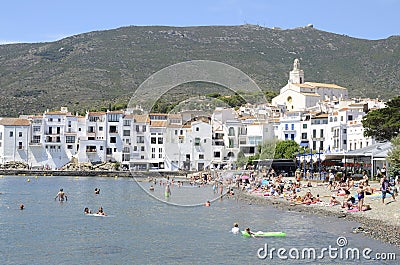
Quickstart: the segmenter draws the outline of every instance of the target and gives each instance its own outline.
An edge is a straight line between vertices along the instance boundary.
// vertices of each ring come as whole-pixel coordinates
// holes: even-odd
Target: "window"
[[[137,136],[137,143],[144,143],[144,136]]]
[[[39,126],[33,126],[33,132],[40,132],[41,131],[41,127]]]
[[[123,120],[123,125],[126,126],[130,126],[131,124],[131,120]]]
[[[234,140],[233,139],[229,139],[229,144],[228,148],[234,148]]]
[[[10,138],[11,137],[13,137],[13,132],[11,130],[9,133]]]
[[[155,154],[153,153],[152,152],[151,158],[155,158]]]
[[[234,128],[232,127],[229,128],[228,136],[234,136],[235,134]]]
[[[295,134],[291,134],[291,140],[294,140],[295,138]]]
[[[320,129],[320,137],[323,138],[324,134],[324,129]]]
[[[117,148],[114,148],[114,152],[117,152]]]
[[[151,148],[151,152],[154,153],[155,152],[155,148]]]
[[[307,139],[307,133],[302,133],[302,139]]]
[[[106,154],[109,155],[113,154],[112,153],[112,148],[107,148],[106,150]]]
[[[118,133],[117,126],[110,126],[109,128],[109,132],[112,133]]]
[[[123,136],[130,136],[130,130],[123,130]]]
[[[178,134],[178,130],[175,130],[174,133],[176,136]]]
[[[312,136],[314,138],[316,138],[316,129],[313,129]]]
[[[344,135],[345,134],[347,134],[347,129],[345,127],[343,130]]]
[[[88,129],[88,133],[94,133],[95,131],[95,130],[94,126],[89,126]]]
[[[218,151],[214,152],[214,157],[220,157],[220,153],[221,152]]]
[[[33,138],[32,143],[40,143],[41,137],[40,135],[34,135]]]
[[[162,158],[162,154],[159,154],[159,158]]]
[[[110,137],[110,143],[116,143],[116,137]]]
[[[19,132],[19,137],[22,137],[22,132]]]
[[[197,133],[199,131],[199,127],[197,127],[195,129]]]
[[[158,137],[158,144],[163,144],[163,138],[162,137]]]
[[[103,150],[103,146],[100,146],[100,150]]]
[[[137,151],[138,150],[137,146],[134,146],[133,149],[133,151]]]
[[[320,150],[324,150],[324,141],[320,141],[319,151]]]
[[[353,120],[353,116],[352,115],[348,115],[348,120],[351,121]],[[355,147],[355,149],[356,149],[356,148]]]
[[[288,134],[285,134],[285,140],[288,140]]]
[[[196,137],[195,140],[195,146],[200,146],[200,138]]]
[[[160,153],[164,152],[163,151],[162,147],[161,149],[160,147],[158,151],[160,152],[158,153]]]
[[[75,136],[66,136],[66,143],[75,143]]]
[[[139,125],[136,125],[135,127],[135,131],[137,132],[141,132],[140,131],[139,127],[140,129]]]
[[[18,149],[23,149],[22,142],[19,142],[18,145]]]
[[[142,131],[145,132],[146,132],[146,125],[143,125],[142,127]]]
[[[145,147],[143,146],[141,146],[141,151],[145,151]]]
[[[73,149],[73,145],[67,145],[67,149]]]
[[[285,130],[288,130],[289,127],[288,124],[285,124]]]
[[[294,124],[291,124],[291,130],[294,130]]]
[[[202,140],[204,141],[205,144],[207,141],[207,139]]]
[[[199,154],[199,159],[204,159],[204,154]]]
[[[103,131],[103,126],[99,126],[99,131]]]
[[[151,144],[156,144],[156,137],[151,137]]]
[[[345,138],[343,141],[344,146],[345,145],[347,144],[347,140]]]
[[[111,122],[118,122],[119,120],[119,115],[117,114],[109,114],[108,117],[108,121]]]

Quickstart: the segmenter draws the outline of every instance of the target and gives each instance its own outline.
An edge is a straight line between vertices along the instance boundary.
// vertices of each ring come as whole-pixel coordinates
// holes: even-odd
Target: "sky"
[[[276,27],[287,29],[305,26],[312,23],[315,28],[330,32],[347,35],[353,37],[373,40],[386,38],[393,35],[400,35],[400,0],[231,0],[200,0],[196,1],[186,0],[137,0],[70,0],[66,1],[46,0],[12,0],[2,2],[0,10],[0,44],[27,42],[45,42],[58,40],[70,36],[91,31],[111,29],[130,25],[141,26],[151,25],[184,26],[229,25],[255,24],[269,28]]]

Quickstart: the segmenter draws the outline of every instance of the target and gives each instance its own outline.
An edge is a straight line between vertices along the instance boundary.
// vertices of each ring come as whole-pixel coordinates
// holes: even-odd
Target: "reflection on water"
[[[351,234],[352,228],[358,224],[346,222],[341,219],[314,217],[299,213],[283,212],[268,206],[252,205],[227,198],[213,202],[210,207],[174,207],[154,199],[141,189],[133,179],[127,178],[40,177],[36,179],[30,176],[30,182],[26,182],[26,177],[5,177],[0,179],[0,254],[3,264],[205,264],[266,264],[272,261],[257,259],[257,250],[265,245],[277,248],[294,248],[336,246],[337,236],[346,236],[349,247],[370,248],[377,252],[395,252],[399,255],[398,249],[367,238],[360,234]],[[196,188],[173,188],[170,200],[174,202],[192,204],[203,202],[214,196],[211,186]],[[245,238],[234,235],[229,232],[234,222],[238,222],[241,228],[249,227],[256,231],[283,231],[287,233],[287,238]],[[88,207],[95,212],[101,205],[108,216],[104,217],[84,216],[83,209]],[[282,260],[274,259],[273,264],[315,264],[315,261]],[[61,203],[53,199],[62,186],[68,197],[68,201]],[[342,260],[332,260],[328,258],[317,262],[324,264],[345,264]],[[163,190],[156,187],[154,193],[162,199]],[[101,188],[101,194],[94,194],[94,188]],[[151,183],[141,183],[144,188],[150,187]],[[19,210],[20,203],[24,203],[25,209]]]

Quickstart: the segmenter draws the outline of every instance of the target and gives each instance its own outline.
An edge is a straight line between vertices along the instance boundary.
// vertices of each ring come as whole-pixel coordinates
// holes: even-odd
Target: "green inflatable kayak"
[[[285,237],[286,235],[286,233],[282,232],[264,232],[260,231],[256,232],[255,233],[251,235],[247,232],[245,231],[241,231],[242,235],[246,237],[254,236],[255,237]]]

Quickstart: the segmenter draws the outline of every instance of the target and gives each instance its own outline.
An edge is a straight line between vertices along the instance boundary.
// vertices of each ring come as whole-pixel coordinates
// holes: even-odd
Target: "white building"
[[[348,97],[348,92],[346,88],[334,84],[330,84],[311,82],[305,82],[304,75],[304,71],[300,69],[300,63],[298,59],[294,59],[293,70],[289,74],[288,84],[281,89],[279,95],[272,99],[272,105],[279,107],[282,106],[288,111],[305,110],[311,107],[317,106],[319,101],[328,100],[332,100],[346,98]]]

